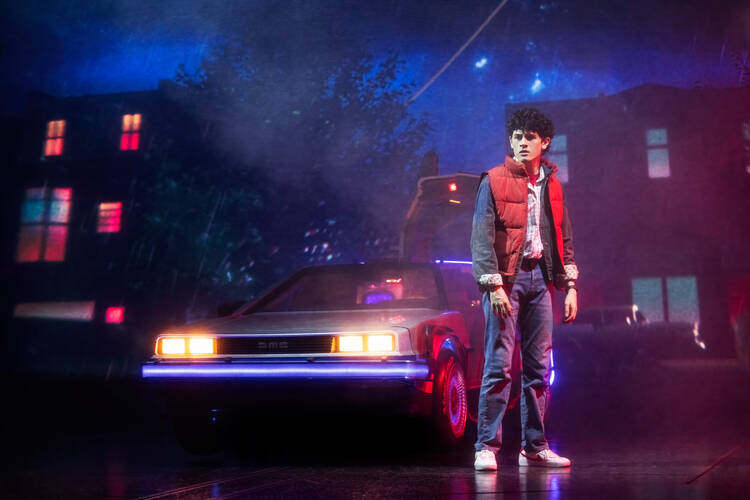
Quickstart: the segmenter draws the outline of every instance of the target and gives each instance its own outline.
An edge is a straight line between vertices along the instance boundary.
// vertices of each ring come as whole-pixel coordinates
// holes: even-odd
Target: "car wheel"
[[[222,450],[220,427],[215,417],[210,415],[173,415],[173,427],[177,440],[184,450],[192,454],[204,456],[215,454]]]
[[[443,444],[450,445],[456,444],[465,434],[468,409],[467,400],[467,393],[463,368],[460,362],[452,355],[447,355],[440,358],[435,390],[433,394],[434,416],[439,439]]]

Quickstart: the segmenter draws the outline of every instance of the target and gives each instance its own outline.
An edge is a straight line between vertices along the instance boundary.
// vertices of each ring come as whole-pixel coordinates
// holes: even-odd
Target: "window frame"
[[[648,176],[651,179],[667,179],[671,177],[671,168],[669,150],[669,135],[666,126],[661,128],[650,128],[645,130],[646,140],[646,149]],[[666,175],[655,175],[659,159],[656,158],[654,153],[663,153],[665,157],[660,160],[665,160],[666,168]],[[663,143],[660,138],[655,138],[652,133],[663,131]]]
[[[121,123],[120,146],[120,151],[136,151],[140,150],[140,135],[142,128],[142,121],[143,117],[142,113],[127,113],[122,115]]]
[[[65,262],[67,255],[67,244],[73,200],[73,189],[68,187],[52,187],[43,186],[26,189],[22,205],[15,262],[21,264],[40,262]],[[32,244],[37,250],[32,254],[36,257],[30,259],[24,257],[30,238],[29,233],[32,237]],[[34,204],[41,205],[41,210],[37,210],[38,216],[28,207]],[[34,236],[35,231],[39,235]]]
[[[46,121],[45,134],[45,139],[43,144],[42,157],[46,159],[47,158],[61,157],[65,151],[65,136],[68,127],[67,120],[63,119],[56,119]]]

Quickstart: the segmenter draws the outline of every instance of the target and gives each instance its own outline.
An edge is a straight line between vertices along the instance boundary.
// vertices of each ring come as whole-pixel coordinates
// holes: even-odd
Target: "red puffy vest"
[[[519,264],[519,258],[526,235],[527,225],[527,186],[529,179],[524,165],[507,156],[505,163],[489,170],[488,174],[490,185],[496,208],[496,233],[494,247],[498,261],[499,272],[505,276],[514,276]],[[563,193],[559,180],[553,175],[549,175],[547,182],[548,199],[544,202],[551,207],[557,252],[552,257],[557,260],[554,267],[563,269],[562,257],[563,253],[562,228],[563,212]],[[558,170],[555,165],[542,159],[543,163],[552,167],[551,174]]]

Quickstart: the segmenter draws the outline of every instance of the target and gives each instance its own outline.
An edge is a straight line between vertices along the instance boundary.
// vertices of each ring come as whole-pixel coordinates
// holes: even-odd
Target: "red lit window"
[[[105,318],[106,323],[122,323],[124,319],[124,307],[108,307],[106,311],[106,320]]]
[[[99,204],[97,233],[101,233],[120,232],[121,220],[122,202],[108,202]]]
[[[139,137],[141,122],[141,114],[124,114],[122,121],[122,132],[120,144],[120,148],[122,151],[129,150],[138,150],[139,146]]]
[[[55,120],[47,122],[46,136],[44,148],[44,156],[60,156],[63,152],[65,128],[66,128],[66,120]]]
[[[456,182],[450,182],[448,186],[450,192],[454,192],[458,190],[458,187]]]
[[[42,260],[51,262],[64,261],[72,196],[72,190],[68,188],[52,188],[42,187],[27,189],[22,208],[17,257],[17,262],[34,262]]]

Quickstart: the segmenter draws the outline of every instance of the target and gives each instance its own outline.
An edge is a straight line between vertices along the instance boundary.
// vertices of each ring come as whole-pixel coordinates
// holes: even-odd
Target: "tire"
[[[435,387],[433,394],[433,416],[438,440],[442,445],[451,446],[458,444],[463,437],[466,430],[468,411],[468,398],[463,367],[456,357],[450,354],[440,356],[439,361]]]
[[[183,449],[192,455],[206,456],[216,454],[223,449],[219,424],[213,416],[209,415],[174,415],[172,418],[175,435],[177,440]]]

